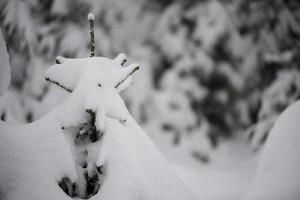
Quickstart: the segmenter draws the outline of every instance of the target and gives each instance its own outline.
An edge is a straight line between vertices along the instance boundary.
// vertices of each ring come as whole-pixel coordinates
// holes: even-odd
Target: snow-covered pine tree
[[[147,144],[149,139],[145,138],[136,139],[120,136],[121,132],[110,132],[116,125],[110,123],[117,123],[117,126],[125,127],[130,134],[143,134],[138,126],[130,115],[124,103],[119,94],[119,92],[127,88],[132,83],[131,76],[135,71],[139,69],[139,65],[136,63],[123,67],[126,62],[126,55],[120,54],[113,60],[102,57],[95,57],[94,24],[94,16],[89,13],[88,18],[90,25],[90,29],[91,41],[90,42],[91,54],[89,58],[70,58],[57,57],[56,62],[58,63],[47,70],[46,75],[47,80],[65,89],[70,92],[70,96],[62,105],[58,112],[61,113],[58,117],[62,127],[62,131],[69,142],[73,152],[73,156],[78,178],[76,182],[72,183],[68,177],[63,177],[59,183],[60,187],[71,197],[77,197],[87,199],[97,194],[102,185],[104,185],[103,193],[110,197],[118,199],[125,196],[131,196],[130,200],[143,198],[148,199],[164,197],[164,199],[185,198],[193,198],[192,194],[177,180],[177,183],[169,185],[171,187],[184,187],[178,191],[161,191],[158,193],[152,190],[158,186],[153,186],[150,177],[144,177],[146,172],[141,172],[154,165],[165,165],[159,154],[155,153],[151,143]],[[125,178],[118,180],[123,184],[119,185],[121,192],[113,194],[112,189],[120,183],[104,187],[112,176],[116,179],[116,173]],[[132,139],[145,144],[146,150],[133,143]],[[177,177],[172,173],[166,176],[166,183],[170,183],[170,179],[169,175]],[[137,190],[140,194],[135,197],[130,190]],[[135,189],[136,184],[141,184],[145,187]],[[137,150],[144,158],[140,157],[136,158]],[[112,139],[110,134],[118,134],[116,138]],[[141,165],[149,165],[153,157],[154,159],[152,164],[146,167]],[[149,169],[153,173],[157,173],[157,170]],[[153,156],[149,161],[148,154]],[[169,170],[163,166],[164,170]],[[152,149],[149,153],[148,148]],[[119,168],[124,166],[125,169]],[[133,137],[141,137],[136,135]],[[138,169],[141,167],[145,169]]]
[[[118,95],[110,90],[116,90],[121,91],[120,87],[128,87],[122,85],[124,81],[130,83],[131,79],[126,79],[140,67],[136,63],[118,71],[115,65],[123,66],[126,61],[126,57],[123,53],[116,57],[114,61],[110,61],[104,58],[95,57],[95,39],[94,35],[95,17],[92,13],[89,13],[88,20],[90,27],[90,58],[76,59],[70,59],[59,56],[56,59],[57,65],[52,66],[46,73],[46,80],[59,86],[72,94],[68,102],[67,110],[72,107],[71,112],[63,111],[62,121],[70,121],[61,124],[63,131],[69,139],[75,157],[74,159],[79,179],[76,183],[72,183],[68,177],[63,177],[59,184],[62,189],[71,197],[78,197],[86,199],[94,195],[99,191],[102,177],[102,165],[98,165],[97,161],[100,147],[99,146],[100,140],[105,133],[106,125],[106,116],[118,120],[122,123],[126,123],[126,118],[122,109],[125,105]],[[74,113],[74,110],[84,108],[85,113]],[[101,77],[94,76],[90,73],[96,73],[97,68]],[[65,80],[67,76],[73,76],[71,82]],[[93,94],[99,91],[94,91],[96,85],[101,94]],[[96,82],[95,78],[100,80]],[[84,103],[83,98],[87,100]],[[105,73],[108,77],[104,77]],[[95,82],[95,85],[90,84]],[[101,66],[105,63],[105,66]]]

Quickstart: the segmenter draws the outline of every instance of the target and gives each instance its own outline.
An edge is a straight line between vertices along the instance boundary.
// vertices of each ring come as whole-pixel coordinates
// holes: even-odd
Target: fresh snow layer
[[[11,76],[10,71],[9,56],[7,52],[6,45],[0,28],[0,95],[1,97],[6,90],[7,90],[10,83],[10,78]]]
[[[256,160],[252,159],[238,163],[230,164],[230,166],[211,164],[212,165],[194,167],[185,165],[175,165],[174,167],[176,171],[182,179],[187,186],[196,194],[199,199],[216,200],[239,200],[246,191],[254,171],[254,166],[256,166]]]
[[[69,145],[66,141],[60,126],[53,113],[36,122],[26,125],[22,125],[14,126],[1,122],[0,127],[1,132],[0,137],[0,193],[4,200],[66,199],[70,198],[58,187],[57,182],[63,177],[70,177],[75,183],[76,177],[73,160]],[[162,199],[169,200],[195,199],[191,192],[178,177],[169,164],[162,156],[143,130],[138,126],[132,118],[129,118],[126,128],[116,120],[108,119],[107,130],[101,142],[98,163],[104,165],[104,181],[98,194],[90,199],[108,200],[121,199],[127,200],[142,199],[148,200]]]
[[[163,157],[156,147],[141,128],[136,123],[133,118],[129,117],[126,128],[115,120],[108,120],[108,128],[103,139],[103,145],[100,151],[99,164],[104,164],[104,169],[106,172],[104,176],[104,182],[98,194],[94,199],[98,199],[98,197],[104,200],[116,200],[120,199],[129,200],[139,199],[150,200],[160,199],[171,200],[191,200],[196,199],[192,193],[183,183],[178,177],[169,164]]]
[[[0,192],[1,200],[36,200],[40,199],[47,200],[64,200],[69,199],[59,187],[57,183],[62,177],[69,177],[73,182],[76,178],[75,170],[70,150],[61,130],[57,122],[51,114],[31,124],[23,125],[11,125],[0,121]]]
[[[90,198],[96,200],[163,200],[194,200],[195,198],[191,191],[186,187],[146,134],[130,115],[115,86],[131,74],[138,65],[134,64],[127,67],[121,67],[120,59],[112,60],[106,58],[94,57],[95,58],[67,59],[60,64],[52,66],[46,73],[47,78],[73,91],[66,100],[51,113],[39,121],[26,125],[15,126],[0,122],[0,193],[4,200],[68,199],[68,197],[57,184],[63,177],[68,177],[73,182],[79,183],[82,178],[76,169],[76,146],[72,145],[72,127],[77,127],[88,119],[86,110],[93,110],[96,114],[95,126],[104,134],[100,141],[93,143],[87,143],[88,155],[89,162],[94,162],[99,166],[103,165],[103,178],[100,189],[96,195]],[[126,81],[120,85],[124,88],[128,87]]]
[[[94,78],[97,78],[99,82],[108,86],[116,86],[119,82],[127,77],[129,72],[133,69],[139,65],[133,64],[127,67],[122,68],[118,60],[111,60],[107,58],[103,57],[91,57],[89,58],[63,58],[63,63],[54,65],[47,70],[45,77],[51,81],[57,84],[58,83],[65,88],[73,91],[78,84],[81,80],[81,76],[87,79],[86,74],[90,75]],[[125,81],[121,84],[121,88],[125,89],[127,87],[131,84],[131,82]]]
[[[281,114],[270,133],[269,137],[263,151],[260,162],[250,188],[243,200],[264,200],[268,199],[277,200],[287,199],[292,200],[298,200],[300,197],[300,177],[299,173],[300,165],[300,158],[299,154],[300,148],[300,135],[299,131],[300,127],[299,125],[300,113],[300,100],[290,106]]]
[[[64,127],[69,127],[77,125],[81,123],[85,120],[86,114],[85,110],[91,110],[96,112],[99,130],[104,133],[105,129],[106,117],[117,119],[121,121],[126,121],[126,116],[129,115],[128,111],[123,101],[119,95],[120,90],[127,88],[131,84],[130,73],[139,66],[136,64],[132,64],[126,67],[121,67],[120,59],[114,60],[102,57],[93,57],[91,58],[69,59],[63,59],[62,64],[57,64],[48,69],[45,75],[47,79],[56,84],[73,92],[71,93],[70,98],[66,100],[65,105],[60,115],[60,121]],[[121,54],[116,58],[125,57]],[[120,86],[116,89],[116,85]]]

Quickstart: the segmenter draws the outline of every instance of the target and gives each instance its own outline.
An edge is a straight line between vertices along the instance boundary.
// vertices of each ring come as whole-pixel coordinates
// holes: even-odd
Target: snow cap
[[[117,88],[132,74],[137,70],[139,69],[139,65],[138,63],[134,63],[132,64],[127,67],[122,68],[121,73],[120,71],[118,81],[119,82],[115,83],[115,87]]]
[[[56,64],[61,64],[65,62],[66,62],[67,58],[61,56],[57,56],[55,59]]]
[[[125,64],[127,60],[127,58],[125,54],[124,53],[120,53],[114,60],[118,62],[119,64],[123,66]]]
[[[108,85],[111,85],[116,88],[120,91],[126,88],[130,85],[132,81],[130,75],[140,68],[136,62],[126,67],[122,67],[121,64],[124,63],[126,58],[124,54],[120,54],[118,57],[113,60],[103,57],[74,58],[66,58],[59,56],[56,58],[56,62],[59,63],[54,65],[47,70],[45,75],[45,79],[50,82],[53,83],[70,92],[74,91],[75,88],[83,76],[83,75],[89,79],[93,77],[99,81]]]
[[[93,13],[89,13],[88,16],[88,20],[90,21],[94,21],[95,19],[95,17]]]
[[[45,75],[45,79],[50,82],[55,84],[68,91],[68,92],[72,92],[74,89],[79,79],[83,72],[84,66],[82,66],[82,62],[79,61],[82,59],[69,59],[61,57],[57,57],[56,60],[57,61],[62,64],[56,64],[51,67],[46,71]]]

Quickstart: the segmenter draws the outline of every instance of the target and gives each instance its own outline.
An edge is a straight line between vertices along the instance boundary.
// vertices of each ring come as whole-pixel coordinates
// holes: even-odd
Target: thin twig
[[[137,67],[136,67],[123,79],[115,85],[115,88],[117,88],[131,75],[140,68],[139,67],[138,65]]]
[[[88,15],[88,19],[90,27],[90,31],[89,29],[90,35],[90,48],[91,52],[90,53],[90,57],[94,57],[95,55],[95,44],[94,29],[94,24],[95,18],[94,14],[90,13]]]
[[[58,82],[53,80],[48,77],[46,77],[45,80],[57,85],[62,88],[69,92],[70,93],[72,93],[72,90],[62,85]]]

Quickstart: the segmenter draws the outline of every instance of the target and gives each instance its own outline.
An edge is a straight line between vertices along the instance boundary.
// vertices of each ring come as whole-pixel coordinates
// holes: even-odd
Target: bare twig
[[[126,63],[127,59],[126,55],[124,53],[120,53],[114,60],[118,62],[118,64],[119,62],[121,66],[122,66]]]
[[[115,88],[117,88],[131,75],[140,68],[138,67],[140,66],[136,66],[130,73],[119,82],[115,85]]]
[[[64,89],[70,93],[72,93],[72,90],[62,85],[58,82],[53,80],[48,77],[46,77],[45,80],[54,84],[55,84],[60,87]]]
[[[95,18],[94,14],[90,13],[88,15],[88,19],[90,27],[90,31],[89,29],[90,35],[90,48],[91,52],[90,57],[94,57],[95,55],[95,45],[94,30],[94,24]]]

